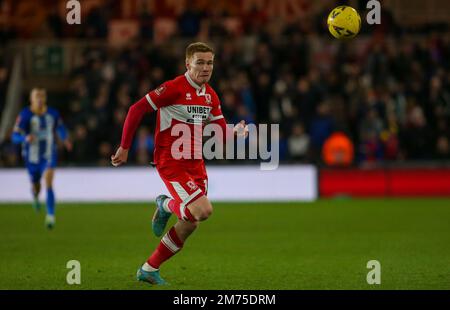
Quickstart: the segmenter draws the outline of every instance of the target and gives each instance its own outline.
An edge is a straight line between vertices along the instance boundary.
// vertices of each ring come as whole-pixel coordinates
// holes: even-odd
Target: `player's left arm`
[[[66,149],[70,152],[72,149],[73,148],[72,143],[69,138],[68,131],[61,117],[58,112],[55,112],[56,124],[56,130],[58,137],[62,140],[64,145]]]
[[[228,127],[225,119],[222,113],[220,105],[220,101],[218,98],[217,94],[213,93],[213,107],[210,112],[209,119],[210,123],[214,123],[220,126],[222,130],[223,137],[225,137],[224,142],[231,137],[235,135],[237,136],[241,136],[248,137],[248,126],[246,125],[244,120],[242,120],[232,128]]]

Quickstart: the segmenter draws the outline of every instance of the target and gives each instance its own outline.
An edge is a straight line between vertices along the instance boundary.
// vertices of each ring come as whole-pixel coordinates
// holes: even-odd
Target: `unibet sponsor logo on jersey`
[[[187,119],[188,124],[189,123],[196,123],[204,121],[206,121],[210,113],[211,107],[188,105],[190,106],[186,106],[187,113],[191,116]]]

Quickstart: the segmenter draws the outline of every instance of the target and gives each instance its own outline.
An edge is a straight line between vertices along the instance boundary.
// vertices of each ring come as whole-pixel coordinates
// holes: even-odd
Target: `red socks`
[[[158,246],[147,261],[150,266],[156,269],[159,269],[160,265],[167,260],[180,251],[183,246],[184,242],[180,240],[173,226],[163,237],[160,242]],[[184,204],[177,201],[171,198],[168,203],[168,207],[172,213],[176,214],[179,219],[183,221],[196,222],[196,220],[189,210]]]
[[[183,242],[179,238],[177,235],[174,227],[172,227],[163,237],[160,242],[158,246],[147,261],[150,266],[154,268],[159,269],[160,265],[174,255],[179,251],[180,251],[183,246]]]

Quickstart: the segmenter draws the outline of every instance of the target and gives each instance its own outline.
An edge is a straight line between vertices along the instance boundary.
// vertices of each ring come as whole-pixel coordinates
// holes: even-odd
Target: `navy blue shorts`
[[[26,162],[26,167],[32,182],[35,183],[39,182],[42,177],[43,174],[47,168],[55,168],[56,166],[56,155],[55,153],[50,161],[43,159],[38,163],[34,163]]]

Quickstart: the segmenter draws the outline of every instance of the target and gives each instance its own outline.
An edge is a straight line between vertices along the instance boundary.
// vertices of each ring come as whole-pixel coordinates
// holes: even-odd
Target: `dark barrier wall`
[[[348,170],[320,169],[319,185],[320,197],[330,197],[342,195],[346,195],[358,197],[385,197],[428,196],[450,196],[450,169],[373,169],[369,170],[353,169]]]

